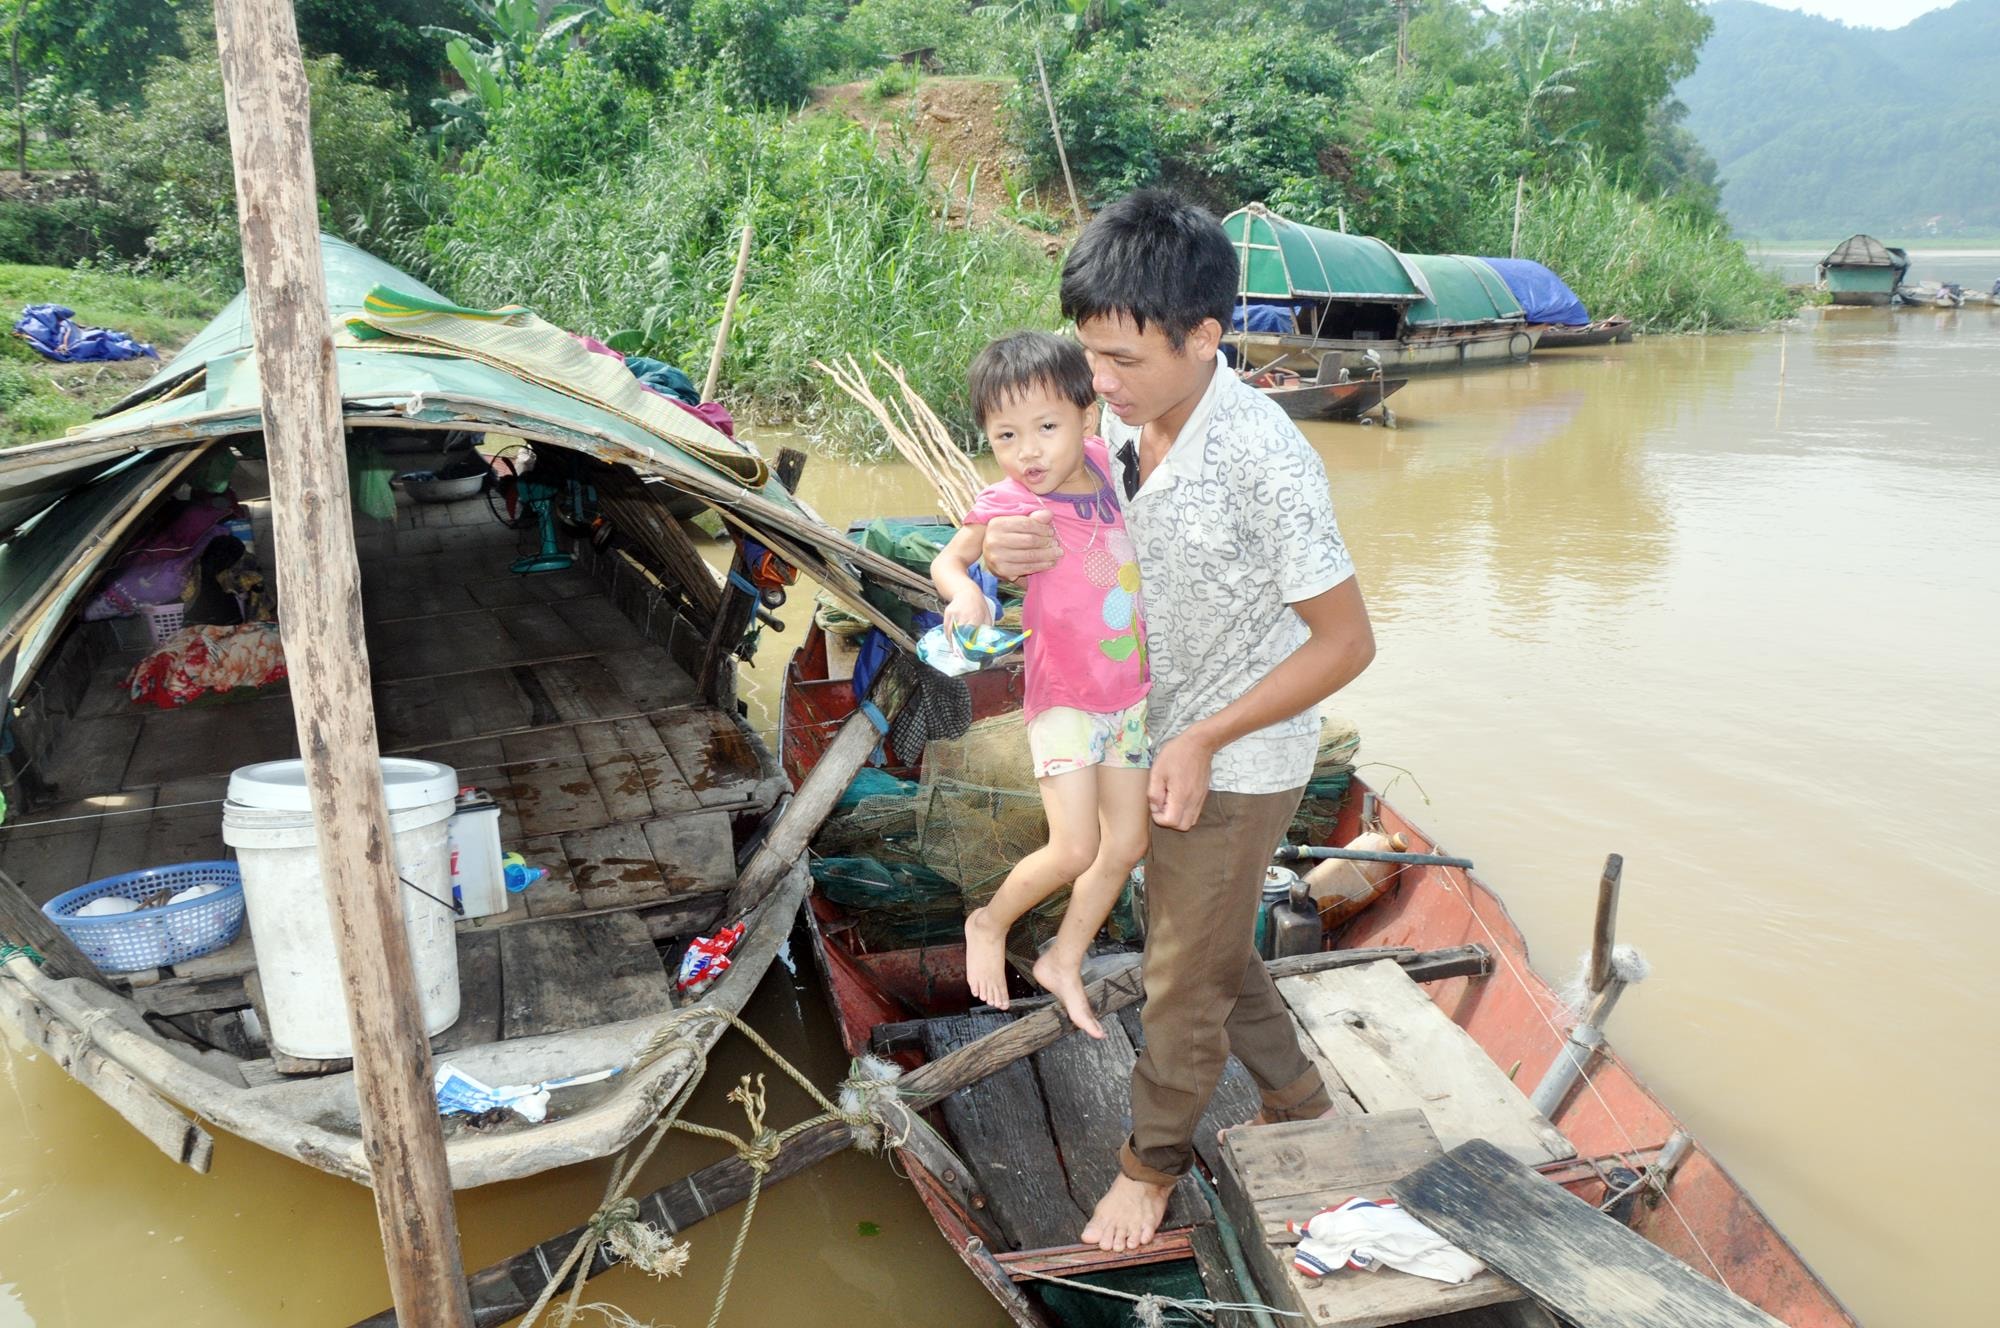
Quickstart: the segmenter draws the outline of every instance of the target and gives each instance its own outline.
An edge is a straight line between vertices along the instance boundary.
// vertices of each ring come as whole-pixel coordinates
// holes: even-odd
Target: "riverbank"
[[[200,288],[183,283],[35,265],[0,264],[0,306],[11,322],[25,304],[52,303],[72,308],[82,324],[119,329],[155,346],[167,359],[211,318],[223,302]],[[0,449],[52,438],[87,420],[156,372],[162,361],[146,359],[104,363],[61,364],[47,360],[18,337],[8,335],[0,345]]]

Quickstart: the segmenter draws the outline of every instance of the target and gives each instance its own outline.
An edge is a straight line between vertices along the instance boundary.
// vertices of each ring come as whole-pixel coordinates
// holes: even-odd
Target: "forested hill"
[[[1718,0],[1709,10],[1715,23],[1695,71],[1676,89],[1689,110],[1685,124],[1721,165],[1724,208],[1739,233],[1803,238],[1871,231],[1894,243],[1927,235],[2000,232],[2000,169],[1995,168],[1994,145],[2000,142],[2000,0],[1964,0],[1893,30],[1860,28],[1744,0]]]

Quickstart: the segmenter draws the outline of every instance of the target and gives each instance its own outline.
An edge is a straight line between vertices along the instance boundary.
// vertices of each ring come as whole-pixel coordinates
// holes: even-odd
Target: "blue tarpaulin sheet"
[[[1485,258],[1484,262],[1497,271],[1522,307],[1528,322],[1582,327],[1591,321],[1583,303],[1558,275],[1540,263],[1525,259]]]
[[[1232,330],[1266,333],[1290,333],[1295,331],[1295,306],[1289,303],[1252,302],[1247,303],[1238,302],[1232,309]]]
[[[73,310],[52,304],[35,304],[26,307],[12,329],[47,358],[63,362],[122,360],[144,357],[159,358],[153,347],[137,341],[126,333],[105,329],[87,327],[76,324]]]

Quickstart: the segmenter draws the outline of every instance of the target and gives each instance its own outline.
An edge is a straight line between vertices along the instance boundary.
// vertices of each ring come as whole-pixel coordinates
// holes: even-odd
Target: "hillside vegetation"
[[[1860,28],[1744,0],[1719,0],[1709,10],[1715,25],[1695,71],[1676,88],[1688,111],[1685,123],[1720,166],[1723,207],[1739,232],[1772,236],[1840,236],[1857,230],[1879,233],[1894,243],[1923,236],[2000,233],[2000,170],[1995,167],[1995,145],[2000,143],[2000,0],[1964,0],[1891,31]]]
[[[728,401],[844,431],[861,420],[812,363],[882,352],[969,438],[963,368],[981,342],[1005,328],[1057,325],[1055,262],[1070,211],[1040,82],[1044,68],[1080,198],[1093,209],[1140,185],[1168,184],[1220,213],[1259,200],[1299,221],[1371,232],[1410,252],[1507,253],[1520,193],[1522,252],[1555,266],[1591,305],[1659,332],[1752,326],[1788,312],[1783,289],[1748,263],[1719,218],[1711,163],[1678,120],[1671,88],[1692,70],[1711,23],[1698,0],[1518,0],[1497,14],[1478,0],[1425,0],[1400,32],[1395,4],[1372,0],[572,0],[314,0],[302,4],[322,223],[468,304],[526,303],[557,324],[698,369],[707,358],[742,225],[754,222],[757,241],[723,381]],[[28,165],[55,187],[0,192],[0,259],[130,270],[226,295],[241,279],[227,131],[207,11],[148,0],[21,0],[12,21],[31,80],[16,107],[30,127]]]

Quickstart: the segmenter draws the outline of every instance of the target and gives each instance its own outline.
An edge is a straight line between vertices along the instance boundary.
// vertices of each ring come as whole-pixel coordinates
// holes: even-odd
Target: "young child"
[[[967,916],[966,926],[968,982],[976,998],[1007,1009],[1004,944],[1012,924],[1063,885],[1074,887],[1055,941],[1033,966],[1034,980],[1061,1000],[1072,1022],[1095,1038],[1105,1036],[1084,995],[1080,963],[1149,842],[1148,753],[1145,718],[1149,681],[1135,548],[1127,534],[1105,444],[1085,427],[1096,398],[1087,358],[1076,343],[1046,333],[1022,332],[999,339],[980,352],[968,370],[972,412],[1007,478],[985,489],[931,569],[948,628],[990,624],[990,604],[967,570],[981,555],[986,524],[997,517],[1047,514],[1064,552],[1057,565],[1028,578],[1024,607],[1027,737],[1049,828],[1049,843],[1017,863],[989,904]]]

